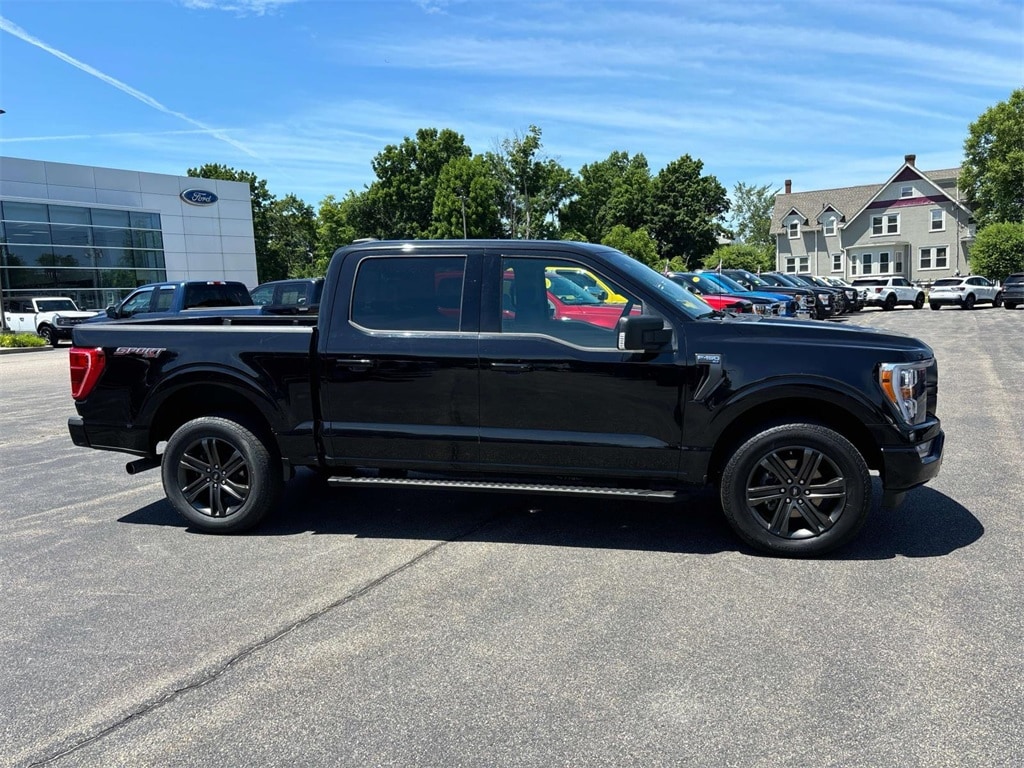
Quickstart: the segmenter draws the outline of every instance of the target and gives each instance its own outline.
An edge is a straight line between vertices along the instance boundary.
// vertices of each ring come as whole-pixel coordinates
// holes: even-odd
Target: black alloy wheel
[[[273,444],[253,430],[229,418],[203,417],[186,423],[171,436],[162,459],[162,477],[166,495],[173,506],[191,525],[209,532],[236,532],[255,526],[276,506],[283,486],[282,474],[275,469]]]
[[[963,309],[969,310],[973,310],[976,302],[976,298],[974,294],[970,292],[965,298],[963,306]]]
[[[890,293],[885,299],[883,305],[883,311],[892,311],[896,307],[897,301],[895,293]]]
[[[870,479],[864,459],[850,442],[833,430],[814,424],[787,424],[768,429],[750,438],[733,454],[723,473],[720,491],[723,510],[729,523],[742,539],[756,548],[767,553],[795,556],[810,556],[822,554],[846,543],[860,530],[870,511]]]

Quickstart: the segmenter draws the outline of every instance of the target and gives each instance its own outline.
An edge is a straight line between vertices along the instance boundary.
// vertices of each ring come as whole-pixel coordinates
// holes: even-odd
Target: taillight
[[[105,354],[101,348],[84,348],[72,347],[69,353],[71,387],[73,399],[78,400],[86,398],[95,386],[105,366]]]

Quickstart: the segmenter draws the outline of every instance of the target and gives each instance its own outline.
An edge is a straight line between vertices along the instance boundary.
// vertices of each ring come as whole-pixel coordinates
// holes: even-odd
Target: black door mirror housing
[[[671,342],[672,334],[671,330],[664,328],[664,321],[660,317],[645,315],[630,315],[619,319],[616,327],[617,337],[617,349],[624,351],[657,351]]]

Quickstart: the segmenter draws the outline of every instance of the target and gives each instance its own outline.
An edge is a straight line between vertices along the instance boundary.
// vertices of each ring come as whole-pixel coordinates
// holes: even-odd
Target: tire
[[[976,302],[976,298],[974,294],[968,294],[965,298],[962,308],[966,310],[973,310]]]
[[[923,293],[919,293],[915,299],[913,306],[914,310],[918,310],[922,309],[925,303],[925,297]]]
[[[940,309],[941,308],[939,304],[937,303],[930,303],[929,305],[931,310],[935,310],[936,311]]]
[[[891,293],[886,296],[882,307],[884,311],[891,311],[895,308],[897,303],[897,299],[895,293]]]
[[[161,472],[165,494],[176,511],[194,528],[213,533],[234,533],[254,527],[278,504],[283,488],[283,475],[277,463],[277,453],[271,442],[248,427],[225,417],[201,417],[185,423],[169,438],[162,460]]]
[[[1003,303],[1003,292],[998,292],[992,302],[992,306],[996,308],[1001,307]]]
[[[52,327],[48,325],[41,325],[37,331],[37,335],[44,339],[46,343],[53,347],[57,347],[59,344],[59,340],[56,333]]]
[[[773,427],[751,437],[730,457],[720,481],[720,498],[725,517],[738,536],[749,545],[767,554],[799,557],[821,555],[850,541],[865,523],[871,508],[871,483],[866,462],[851,442],[833,430],[816,424],[795,423]],[[803,495],[790,491],[803,485]]]
[[[1014,310],[1017,306],[1016,302],[1006,301],[1004,304],[1004,308],[1010,310]]]

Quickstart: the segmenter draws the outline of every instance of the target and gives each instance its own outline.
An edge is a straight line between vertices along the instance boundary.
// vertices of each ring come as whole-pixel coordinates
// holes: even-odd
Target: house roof
[[[882,184],[874,184],[776,195],[772,218],[772,233],[783,232],[782,220],[795,210],[799,212],[813,211],[814,218],[805,217],[807,223],[804,229],[810,231],[821,229],[820,213],[830,206],[846,221],[850,221],[859,213],[894,179],[907,167],[906,162],[889,180]],[[944,191],[955,187],[960,168],[925,171],[910,166],[918,173],[934,183]]]

